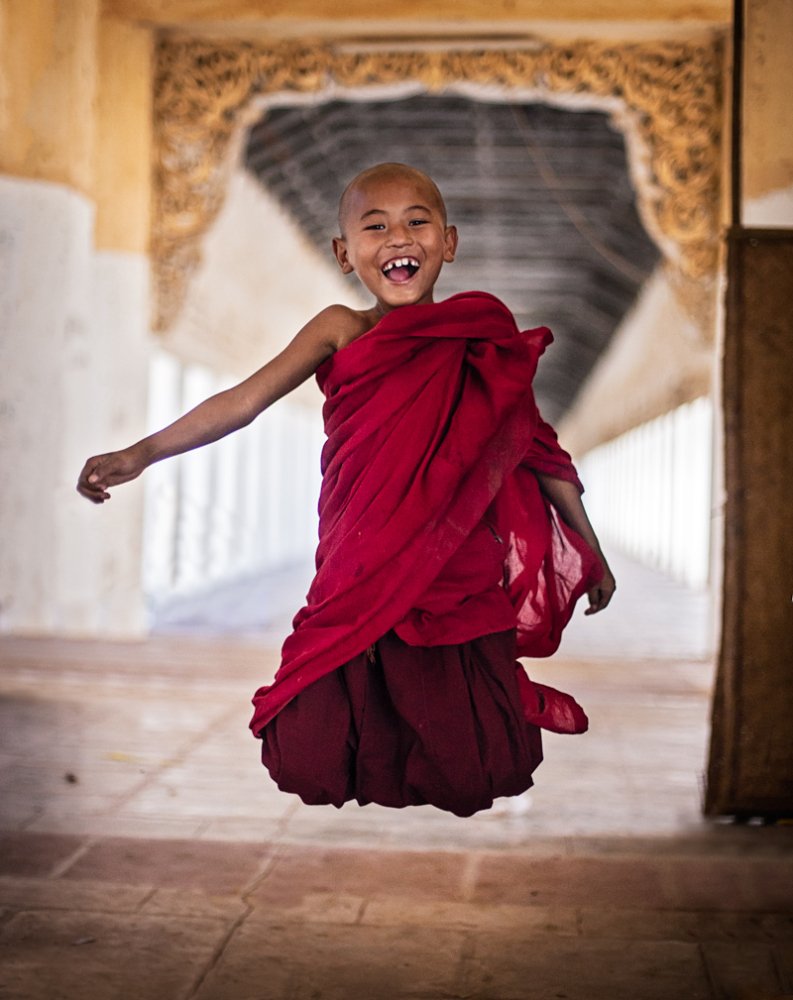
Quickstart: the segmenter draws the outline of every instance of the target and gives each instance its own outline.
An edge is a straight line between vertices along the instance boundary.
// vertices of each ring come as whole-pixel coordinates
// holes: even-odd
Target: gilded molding
[[[236,140],[250,121],[252,101],[266,95],[355,90],[416,82],[432,93],[465,85],[513,100],[556,100],[568,106],[609,107],[626,133],[642,219],[659,246],[679,285],[703,290],[712,285],[718,263],[719,227],[722,42],[718,37],[706,42],[660,42],[611,45],[587,41],[570,44],[544,44],[522,50],[479,50],[351,51],[329,45],[261,44],[166,38],[158,46],[155,86],[155,207],[152,240],[157,330],[167,329],[178,315],[190,275],[200,261],[200,240],[221,207]]]

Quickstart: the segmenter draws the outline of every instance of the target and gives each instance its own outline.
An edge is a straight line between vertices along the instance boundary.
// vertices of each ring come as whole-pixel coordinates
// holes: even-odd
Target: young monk
[[[110,499],[109,488],[137,477],[148,465],[216,440],[243,426],[314,373],[326,397],[319,538],[315,578],[285,646],[275,682],[256,691],[251,729],[262,741],[262,760],[281,789],[298,793],[307,803],[375,802],[391,807],[428,803],[463,816],[491,807],[495,797],[522,793],[542,757],[540,726],[559,732],[583,732],[587,718],[571,696],[531,682],[515,655],[546,656],[555,650],[578,597],[588,594],[588,615],[607,607],[616,586],[580,500],[581,485],[569,457],[537,410],[530,387],[539,356],[552,338],[545,328],[520,333],[508,308],[487,293],[470,292],[434,304],[433,291],[442,266],[454,260],[458,239],[437,186],[426,174],[402,164],[385,163],[361,172],[343,192],[333,252],[343,273],[355,273],[375,300],[367,310],[331,305],[309,322],[280,354],[244,382],[205,401],[179,420],[127,449],[87,460],[77,490],[95,504]]]

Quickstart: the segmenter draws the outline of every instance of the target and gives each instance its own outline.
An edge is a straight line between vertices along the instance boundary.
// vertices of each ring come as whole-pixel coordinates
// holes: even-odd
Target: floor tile
[[[600,905],[651,909],[664,903],[664,890],[653,862],[646,858],[589,858],[565,857],[530,859],[502,854],[484,857],[481,862],[472,901],[482,903],[510,903],[518,905],[543,905],[582,906],[597,898]]]
[[[262,869],[270,852],[266,845],[175,840],[146,841],[133,839],[108,838],[93,845],[63,874],[63,878],[114,882],[132,885],[147,885],[159,888],[185,887],[218,894],[239,893]]]
[[[13,910],[65,910],[114,913],[133,912],[139,908],[151,893],[150,888],[143,886],[134,887],[110,883],[57,879],[0,877],[0,905]]]
[[[537,936],[544,934],[576,937],[580,934],[578,912],[571,907],[518,906],[503,904],[489,905],[442,901],[417,901],[411,898],[397,897],[378,897],[367,902],[360,918],[363,924],[429,926],[462,929],[476,932],[500,930],[519,931]]]
[[[83,838],[71,836],[7,832],[0,834],[0,874],[22,876],[47,876],[76,852],[83,842]]]
[[[389,852],[385,863],[383,853],[376,851],[341,849],[325,850],[309,847],[287,846],[278,850],[266,875],[250,897],[258,905],[298,905],[306,895],[318,893],[342,893],[367,898],[378,895],[407,896],[413,899],[463,899],[463,881],[466,861],[463,856],[438,852]]]
[[[666,909],[654,910],[598,906],[581,907],[578,912],[580,933],[585,937],[700,942],[754,942],[777,943],[793,947],[793,913],[763,913]]]
[[[713,990],[715,1000],[750,1000],[761,997],[777,997],[783,992],[771,946],[762,943],[741,941],[728,943],[718,942],[709,942],[703,945],[703,953]]]
[[[314,924],[279,926],[247,921],[235,934],[220,960],[197,993],[195,1000],[286,1000],[290,998],[397,1000],[404,998],[431,1000],[458,996],[458,971],[465,938],[462,932],[413,927],[325,926]]]
[[[124,914],[40,911],[17,914],[0,929],[0,995],[9,1000],[83,1000],[88,996],[93,1000],[117,1000],[122,997],[175,999],[186,995],[198,972],[209,960],[226,932],[226,925],[219,921]]]
[[[467,965],[464,987],[466,996],[476,1000],[551,1000],[558,997],[567,1000],[677,1000],[710,1000],[711,994],[697,945],[672,942],[654,942],[556,938],[502,933],[498,935],[478,935],[474,945],[474,953]]]

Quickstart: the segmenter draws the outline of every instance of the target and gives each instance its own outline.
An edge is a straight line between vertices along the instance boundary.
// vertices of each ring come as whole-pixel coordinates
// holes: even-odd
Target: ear
[[[444,235],[444,253],[443,260],[446,262],[451,262],[455,259],[458,243],[458,232],[456,226],[447,226]]]
[[[352,273],[354,270],[352,263],[350,262],[345,241],[343,237],[337,237],[332,239],[332,244],[333,252],[341,269],[344,274]]]

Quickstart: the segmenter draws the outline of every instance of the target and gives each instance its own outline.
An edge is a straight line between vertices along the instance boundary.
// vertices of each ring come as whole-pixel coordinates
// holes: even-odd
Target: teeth
[[[383,273],[387,273],[395,267],[410,266],[418,268],[419,264],[415,258],[409,257],[402,257],[404,258],[395,259],[388,262],[383,268]]]

